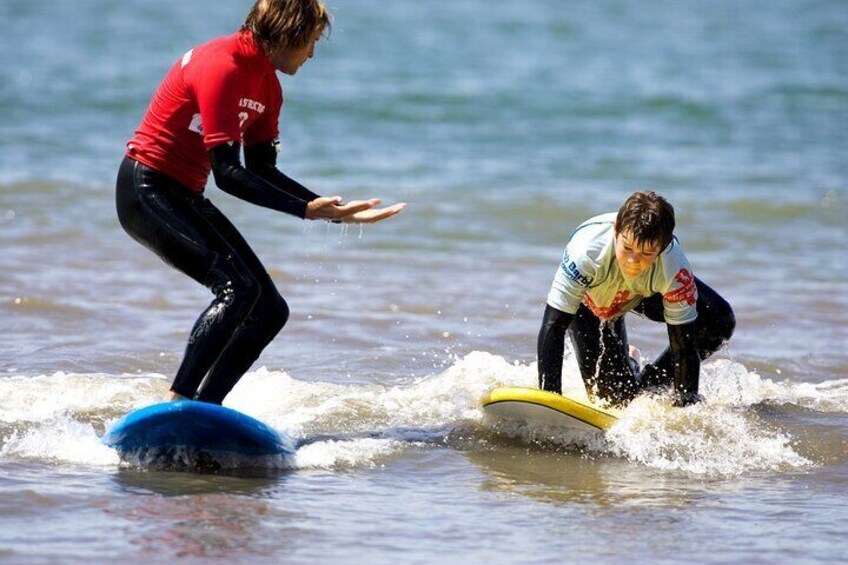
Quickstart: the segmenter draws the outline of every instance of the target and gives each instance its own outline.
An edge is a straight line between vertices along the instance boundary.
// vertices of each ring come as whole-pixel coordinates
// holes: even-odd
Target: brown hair
[[[675,225],[675,216],[673,206],[660,195],[648,190],[634,193],[629,197],[619,210],[616,219],[615,226],[616,232],[620,234],[629,233],[634,240],[639,243],[657,243],[661,251],[671,242]]]
[[[302,47],[308,44],[317,32],[323,33],[331,27],[332,17],[320,0],[256,0],[240,31],[251,31],[256,40],[269,55],[285,47]]]

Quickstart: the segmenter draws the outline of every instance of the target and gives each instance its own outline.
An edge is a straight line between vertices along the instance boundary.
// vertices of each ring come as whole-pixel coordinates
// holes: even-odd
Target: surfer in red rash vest
[[[173,65],[156,92],[139,127],[130,141],[117,178],[116,202],[119,220],[127,233],[171,265],[211,290],[215,297],[193,327],[181,364],[172,383],[170,397],[195,399],[219,404],[286,323],[290,311],[258,257],[226,216],[203,195],[210,170],[219,189],[248,202],[305,219],[355,223],[375,223],[399,213],[405,203],[382,208],[378,199],[357,200],[345,203],[340,196],[322,197],[281,172],[276,168],[278,125],[283,96],[275,71],[293,76],[313,55],[316,43],[331,26],[331,16],[319,0],[257,0],[239,32],[212,40],[188,51]],[[244,166],[239,158],[244,146]]]

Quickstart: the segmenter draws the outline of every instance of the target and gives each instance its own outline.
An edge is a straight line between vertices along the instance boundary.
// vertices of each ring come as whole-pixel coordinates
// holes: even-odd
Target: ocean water
[[[210,299],[207,291],[163,264],[122,232],[114,213],[114,180],[124,147],[164,72],[188,47],[238,28],[251,3],[76,0],[3,0],[0,11],[0,235],[0,562],[357,562],[446,563],[645,562],[831,563],[848,560],[848,251],[848,6],[837,0],[594,2],[334,2],[335,28],[296,77],[281,77],[286,100],[281,121],[281,168],[320,193],[410,203],[400,217],[366,228],[307,223],[235,200],[210,185],[207,191],[255,247],[292,308],[291,321],[224,402],[288,434],[301,445],[291,458],[205,475],[133,466],[98,441],[106,427],[127,412],[163,399],[194,320]],[[571,435],[560,430],[509,425],[485,419],[476,402],[492,386],[535,384],[535,341],[547,291],[570,231],[588,216],[615,210],[633,190],[657,189],[676,206],[679,236],[697,275],[732,302],[739,322],[732,342],[702,366],[703,404],[677,411],[662,397],[637,399],[607,435]],[[629,318],[630,337],[647,358],[663,350],[664,327]],[[583,390],[569,349],[563,386],[576,395]]]

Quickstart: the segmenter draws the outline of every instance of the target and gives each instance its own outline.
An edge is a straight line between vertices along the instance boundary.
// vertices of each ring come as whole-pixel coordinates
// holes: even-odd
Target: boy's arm
[[[209,153],[213,173],[216,185],[224,191],[250,203],[290,214],[302,218],[306,217],[307,206],[308,202],[302,193],[292,190],[292,184],[275,185],[255,173],[243,167],[239,159],[240,143],[222,143],[212,148]]]
[[[686,324],[667,326],[671,349],[674,357],[674,388],[675,398],[674,405],[679,406],[686,406],[697,402],[701,399],[698,394],[700,366],[700,360],[695,343],[695,333],[697,320]]]
[[[561,394],[561,378],[564,350],[564,340],[566,331],[574,316],[547,305],[546,306],[542,324],[539,334],[537,347],[539,387],[540,389]]]
[[[273,141],[266,141],[250,146],[245,146],[244,151],[246,168],[268,182],[283,189],[287,193],[308,202],[321,197],[277,169],[277,143]]]

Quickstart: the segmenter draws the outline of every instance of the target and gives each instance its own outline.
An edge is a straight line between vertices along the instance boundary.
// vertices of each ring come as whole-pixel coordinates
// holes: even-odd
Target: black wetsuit
[[[212,302],[197,320],[191,332],[182,362],[170,390],[186,397],[219,404],[287,322],[289,309],[261,262],[233,224],[204,196],[183,186],[173,179],[127,156],[121,165],[117,180],[116,201],[119,220],[128,234],[161,257],[164,261],[210,289],[214,295]],[[269,142],[245,149],[246,169],[239,162],[239,145],[222,144],[212,149],[210,156],[216,183],[222,190],[258,205],[304,217],[307,202],[319,196],[276,170],[276,148]]]
[[[538,339],[539,387],[543,389],[561,393],[561,377],[565,332],[569,330],[581,374],[588,392],[616,404],[625,404],[644,389],[673,385],[677,395],[676,404],[687,404],[697,400],[700,361],[706,359],[731,337],[735,327],[735,317],[729,304],[711,288],[696,277],[698,296],[696,306],[698,314],[696,321],[686,324],[668,326],[670,345],[655,361],[640,370],[629,354],[624,315],[603,323],[582,303],[573,316],[547,305]],[[642,300],[633,310],[654,321],[665,322],[661,294],[656,294]]]

